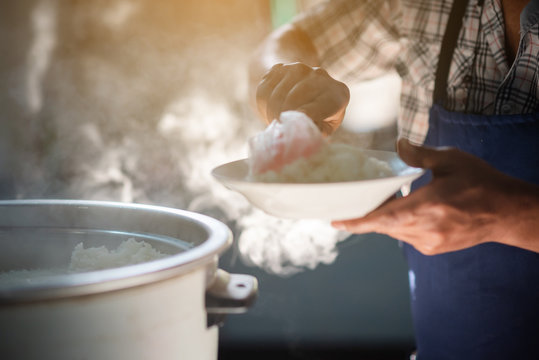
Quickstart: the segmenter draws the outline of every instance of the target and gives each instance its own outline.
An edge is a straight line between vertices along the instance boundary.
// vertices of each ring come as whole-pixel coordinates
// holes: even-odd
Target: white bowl
[[[412,181],[416,179],[424,173],[423,169],[410,167],[401,160],[395,152],[372,150],[364,150],[366,155],[388,162],[395,176],[365,180],[325,183],[270,183],[247,180],[249,167],[247,159],[238,160],[216,167],[211,174],[220,182],[228,188],[244,195],[250,203],[271,215],[283,218],[304,219],[308,218],[333,220],[357,218],[365,215],[376,208],[402,188],[410,185]]]

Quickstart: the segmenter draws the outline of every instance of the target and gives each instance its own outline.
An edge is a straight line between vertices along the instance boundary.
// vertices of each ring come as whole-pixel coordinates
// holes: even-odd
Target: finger
[[[307,77],[311,69],[305,65],[285,65],[285,74],[281,81],[276,85],[268,99],[266,111],[268,119],[279,119],[279,114],[283,111],[283,105],[290,92],[293,87]],[[294,107],[287,110],[296,110]]]
[[[450,172],[454,167],[455,161],[458,161],[458,150],[446,147],[436,148],[412,144],[409,140],[402,138],[398,140],[397,146],[397,150],[400,157],[405,163],[413,167],[425,168],[430,169],[436,173]]]
[[[432,154],[433,150],[425,146],[421,146],[411,143],[408,139],[400,138],[397,144],[397,151],[401,159],[407,164],[414,167],[425,168],[427,167],[427,158],[435,156],[436,155]]]
[[[311,103],[325,90],[318,86],[314,86],[310,78],[306,78],[298,82],[292,87],[288,93],[286,98],[282,106],[282,111],[293,110],[297,110],[301,106],[306,104]]]
[[[286,74],[282,70],[282,65],[278,64],[271,69],[264,77],[262,81],[258,85],[256,93],[256,101],[258,110],[260,115],[269,123],[272,120],[267,118],[267,114],[266,110],[268,105],[268,101],[275,88]]]
[[[260,95],[262,97],[267,97],[271,92],[274,86],[284,77],[285,73],[283,64],[280,63],[273,66],[269,71],[265,73],[260,82],[257,89],[257,95]]]
[[[337,129],[344,117],[344,113],[349,101],[349,90],[346,85],[331,78],[324,69],[316,68],[309,76],[296,84],[290,91],[283,105],[283,111],[293,109],[301,111],[305,113],[312,119],[322,132],[328,135]]]
[[[347,219],[332,222],[332,226],[342,230],[346,230],[355,233],[360,233],[376,232],[391,235],[399,232],[402,228],[406,229],[409,225],[414,223],[416,220],[415,214],[417,209],[423,201],[428,190],[422,188],[405,198],[394,198],[387,201],[376,209],[363,217],[355,219]]]
[[[361,234],[374,232],[379,233],[388,233],[389,228],[383,225],[388,222],[388,218],[386,212],[379,212],[375,210],[367,216],[361,218],[341,220],[332,221],[331,224],[334,227],[338,229],[347,231],[352,233]]]
[[[258,110],[260,115],[265,118],[267,115],[266,109],[268,105],[268,101],[275,88],[279,83],[285,75],[285,73],[283,70],[283,64],[277,64],[272,67],[265,75],[257,87],[256,94],[256,102]],[[273,119],[265,119],[268,123]]]
[[[333,121],[332,118],[334,114],[327,113],[327,107],[325,107],[323,103],[315,99],[311,102],[302,105],[297,108],[297,111],[301,111],[310,117],[323,134],[328,135],[332,134],[337,128],[340,124],[340,118]]]

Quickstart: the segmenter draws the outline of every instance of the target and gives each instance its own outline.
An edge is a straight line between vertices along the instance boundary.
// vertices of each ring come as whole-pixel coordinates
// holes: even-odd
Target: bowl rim
[[[244,158],[232,161],[219,165],[212,169],[211,173],[213,177],[222,182],[241,184],[249,184],[254,186],[258,185],[280,187],[284,186],[297,187],[326,187],[338,185],[344,185],[348,184],[357,185],[358,183],[367,184],[371,182],[389,181],[393,181],[397,178],[401,178],[418,177],[424,174],[426,170],[422,168],[412,167],[403,162],[398,156],[399,155],[395,152],[380,150],[362,149],[369,155],[382,155],[395,158],[391,160],[396,160],[402,163],[405,171],[391,176],[385,176],[377,178],[362,179],[345,181],[331,182],[273,182],[255,181],[245,178],[228,176],[221,173],[224,169],[243,164],[246,169],[248,169],[249,158]]]
[[[390,196],[426,173],[426,169],[409,166],[401,160],[396,152],[365,149],[367,155],[389,162],[395,175],[376,178],[336,182],[272,182],[254,181],[247,178],[249,166],[249,158],[244,158],[223,164],[213,169],[212,174],[216,180],[229,189],[242,195],[255,207],[273,216],[294,219],[312,219],[331,220],[360,217],[365,215],[364,209],[349,210],[349,207],[342,204],[342,200],[331,201],[332,204],[339,204],[345,207],[330,213],[326,210],[320,211],[313,209],[309,211],[297,210],[298,206],[291,200],[296,194],[300,197],[307,197],[317,200],[323,195],[332,197],[350,191],[357,193],[357,190],[366,191],[370,188],[391,188],[391,193],[386,196]],[[262,198],[282,197],[286,200],[273,202],[261,201]],[[235,175],[234,167],[241,169]],[[291,201],[293,202],[291,206],[285,204]],[[379,200],[378,205],[387,199]],[[280,204],[276,209],[275,203]]]

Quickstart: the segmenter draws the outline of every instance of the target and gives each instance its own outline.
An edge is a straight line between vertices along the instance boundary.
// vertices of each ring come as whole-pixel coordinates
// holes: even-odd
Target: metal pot
[[[199,214],[175,209],[144,205],[105,202],[62,200],[25,200],[20,201],[0,201],[0,271],[39,268],[43,269],[61,267],[69,263],[72,250],[81,241],[85,247],[103,245],[112,249],[128,238],[144,240],[160,251],[171,255],[159,260],[118,268],[74,274],[51,275],[38,281],[0,283],[0,355],[8,359],[217,359],[217,324],[226,314],[244,312],[257,295],[257,281],[253,276],[227,273],[217,268],[218,256],[231,244],[232,238],[229,228],[215,219]]]

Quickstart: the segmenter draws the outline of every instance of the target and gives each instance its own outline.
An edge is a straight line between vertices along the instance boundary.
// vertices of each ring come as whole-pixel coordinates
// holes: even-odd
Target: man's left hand
[[[408,140],[400,139],[398,143],[398,151],[401,158],[410,166],[426,168],[432,170],[433,178],[430,183],[406,197],[390,200],[363,218],[339,221],[333,221],[332,226],[355,233],[379,232],[411,244],[423,254],[431,255],[464,249],[496,238],[499,242],[512,243],[522,227],[520,216],[534,216],[522,210],[520,205],[526,194],[520,189],[522,182],[503,174],[477,157],[453,148],[432,148],[413,145]],[[532,247],[537,247],[537,241]]]

